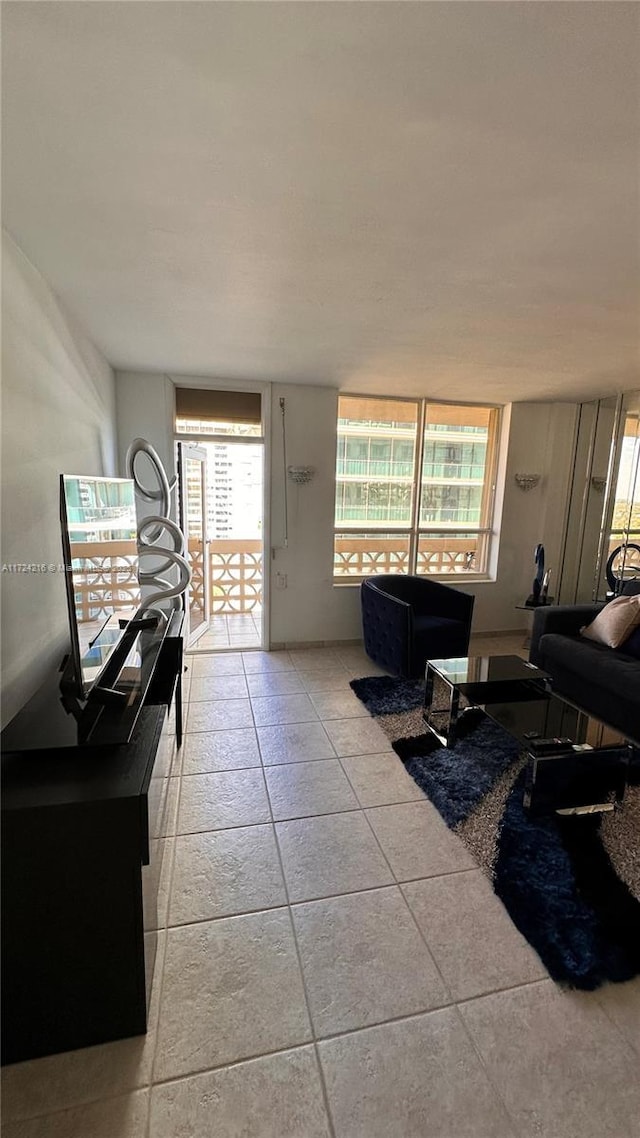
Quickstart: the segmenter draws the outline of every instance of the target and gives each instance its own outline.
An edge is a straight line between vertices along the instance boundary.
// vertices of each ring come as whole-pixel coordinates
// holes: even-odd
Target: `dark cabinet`
[[[172,830],[176,739],[169,731],[167,711],[182,670],[182,641],[168,646],[156,685],[140,713],[130,742],[115,746],[86,745],[68,749],[9,751],[2,758],[2,1061],[8,1063],[145,1032],[158,925],[158,893],[168,830]]]

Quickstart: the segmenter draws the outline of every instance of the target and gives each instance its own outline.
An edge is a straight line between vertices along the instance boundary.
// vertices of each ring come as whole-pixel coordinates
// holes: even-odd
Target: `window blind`
[[[176,418],[219,422],[261,424],[261,394],[229,390],[213,390],[201,388],[195,389],[176,387]]]

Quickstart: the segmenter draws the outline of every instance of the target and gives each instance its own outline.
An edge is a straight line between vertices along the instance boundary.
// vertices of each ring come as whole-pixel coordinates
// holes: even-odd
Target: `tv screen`
[[[71,652],[76,691],[79,698],[84,699],[103,672],[121,638],[120,620],[132,619],[141,601],[138,573],[137,524],[133,481],[128,479],[67,475],[61,475],[61,514],[63,549],[70,624]]]

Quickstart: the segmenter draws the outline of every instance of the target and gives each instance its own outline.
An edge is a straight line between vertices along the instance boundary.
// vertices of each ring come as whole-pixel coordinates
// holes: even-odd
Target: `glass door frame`
[[[270,454],[268,446],[268,435],[265,422],[266,417],[263,398],[262,434],[253,436],[244,436],[228,434],[192,435],[174,432],[174,441],[178,448],[180,444],[204,451],[205,444],[214,443],[250,445],[259,445],[262,449],[262,549],[262,608],[260,624],[261,634],[260,650],[267,651],[270,646],[270,576],[271,547],[269,543],[270,499]],[[206,571],[210,577],[209,556],[210,539],[207,538],[206,544],[207,556]],[[235,650],[221,648],[220,651]],[[248,651],[253,650],[248,648],[239,651]],[[182,529],[182,519],[180,523]]]
[[[189,584],[185,592],[185,611],[186,631],[185,642],[187,650],[191,649],[210,628],[210,590],[209,551],[207,531],[207,452],[192,440],[176,439],[177,464],[179,491],[179,524],[185,539],[185,554],[188,558],[189,532],[187,510],[186,479],[187,475],[186,466],[188,460],[199,462],[200,466],[202,505],[202,554],[203,576],[203,599],[204,619],[196,629],[191,628],[191,588]]]
[[[263,522],[262,552],[263,596],[261,630],[262,651],[271,651],[271,588],[272,564],[278,554],[284,547],[284,531],[280,516],[276,528],[278,544],[272,545],[272,478],[274,466],[278,467],[278,480],[287,476],[284,471],[280,472],[280,464],[272,458],[272,399],[274,395],[274,386],[271,382],[249,381],[244,382],[198,376],[180,376],[173,374],[169,377],[175,388],[181,386],[252,392],[260,394],[262,418],[260,435],[247,440],[261,443],[263,447],[263,500],[262,504]],[[202,437],[193,434],[185,435],[175,430],[175,407],[172,413],[172,437],[174,442],[185,442],[197,445],[199,441],[211,441],[215,436],[209,435]],[[229,435],[218,436],[220,441],[229,441]],[[282,387],[281,392],[285,396],[288,388]],[[242,436],[235,436],[236,441]]]

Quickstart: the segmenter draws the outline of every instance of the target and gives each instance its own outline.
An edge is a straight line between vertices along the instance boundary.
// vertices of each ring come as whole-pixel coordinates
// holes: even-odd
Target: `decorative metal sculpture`
[[[614,548],[608,558],[605,571],[607,581],[610,591],[616,595],[620,595],[626,581],[640,577],[640,545],[630,542],[626,542]]]
[[[154,447],[145,439],[135,438],[129,446],[126,457],[127,476],[134,481],[136,491],[146,502],[159,502],[158,513],[147,517],[140,522],[137,528],[137,544],[140,559],[151,556],[164,558],[160,564],[148,571],[139,569],[140,587],[155,587],[154,591],[144,597],[136,615],[138,617],[163,602],[170,601],[173,609],[184,608],[183,595],[191,579],[191,570],[184,556],[185,539],[180,527],[169,518],[171,495],[176,485],[175,477],[169,482],[164,466]],[[136,458],[140,454],[146,454],[151,463],[158,481],[158,487],[154,489],[147,488],[137,476],[135,469]],[[161,575],[176,566],[180,577],[175,585]],[[159,544],[167,535],[171,538],[173,549]]]
[[[537,606],[545,601],[541,597],[546,580],[546,587],[548,590],[548,574],[545,575],[544,565],[545,563],[545,553],[543,544],[538,543],[534,550],[534,559],[536,566],[536,575],[532,584],[532,592],[524,604],[530,606]]]

